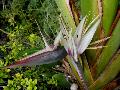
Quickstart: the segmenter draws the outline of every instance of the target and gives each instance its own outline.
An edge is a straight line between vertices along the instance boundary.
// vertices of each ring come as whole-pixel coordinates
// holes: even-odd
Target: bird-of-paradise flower
[[[77,25],[76,31],[73,35],[72,33],[72,29],[70,29],[68,30],[65,25],[62,19],[60,23],[61,30],[57,37],[56,38],[54,42],[54,45],[49,46],[48,44],[47,44],[45,49],[39,51],[33,54],[21,59],[14,64],[9,65],[3,68],[15,68],[19,66],[31,66],[35,65],[48,64],[56,61],[61,60],[65,57],[66,57],[67,54],[72,57],[74,57],[74,60],[78,62],[77,57],[78,54],[82,54],[87,48],[91,41],[94,35],[95,31],[96,31],[101,19],[100,18],[98,15],[86,28],[85,31],[87,31],[83,34],[84,30],[83,32],[84,29],[83,29],[85,22],[86,17],[83,18],[78,26]],[[58,45],[59,41],[62,45],[63,43],[64,48],[59,48]],[[46,43],[45,38],[43,36],[43,39],[46,45]]]

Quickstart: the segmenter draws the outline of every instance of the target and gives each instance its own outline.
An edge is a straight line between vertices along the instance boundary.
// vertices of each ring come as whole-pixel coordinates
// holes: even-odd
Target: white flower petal
[[[78,49],[78,53],[81,54],[84,52],[90,43],[95,33],[95,31],[96,31],[99,24],[101,20],[102,19],[98,19],[95,24],[91,27],[87,33],[82,37],[79,48]]]
[[[80,42],[83,29],[83,28],[85,21],[86,17],[84,17],[79,24],[76,29],[76,31],[74,35],[74,39],[76,47],[78,47],[78,45]]]

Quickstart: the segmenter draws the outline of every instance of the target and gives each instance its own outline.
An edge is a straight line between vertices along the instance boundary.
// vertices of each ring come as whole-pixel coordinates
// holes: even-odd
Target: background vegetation
[[[0,1],[0,67],[8,65],[15,62],[15,61],[19,59],[35,52],[45,47],[40,34],[40,30],[44,35],[47,40],[48,40],[49,44],[52,44],[55,37],[56,37],[57,33],[59,30],[59,25],[58,18],[59,12],[58,12],[56,4],[54,0],[4,0]],[[66,85],[70,86],[68,82],[67,82],[63,73],[56,71],[52,68],[56,66],[56,64],[52,64],[50,65],[46,65],[34,67],[30,68],[31,67],[26,67],[14,69],[10,70],[11,69],[4,70],[0,70],[0,86],[5,86],[4,89],[7,90],[17,90],[21,89],[30,90],[35,90],[37,89],[42,90],[46,90],[49,88],[66,88]],[[62,82],[66,83],[65,86]]]

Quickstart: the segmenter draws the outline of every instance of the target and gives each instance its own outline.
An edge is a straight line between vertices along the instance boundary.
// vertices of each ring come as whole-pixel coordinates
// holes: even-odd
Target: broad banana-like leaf
[[[83,17],[87,15],[87,20],[88,18],[87,25],[94,19],[92,18],[94,18],[99,15],[98,6],[98,0],[80,0],[81,2],[80,3],[81,9],[81,13]]]
[[[112,25],[114,19],[117,11],[118,3],[119,0],[102,0],[103,5],[102,3],[103,7],[102,5],[103,9],[103,18],[102,16],[103,24],[103,28],[106,36],[109,34],[111,25]]]
[[[104,49],[99,57],[95,66],[95,67],[97,71],[95,72],[98,73],[94,75],[96,76],[97,78],[100,74],[105,68],[109,61],[112,57],[113,55],[119,47],[120,45],[120,18],[114,30],[110,39],[107,43],[106,46],[108,47],[104,48]]]
[[[104,86],[115,78],[120,71],[120,54],[116,59],[111,62],[111,64],[109,64],[102,74],[101,74],[98,78],[89,88],[89,90],[98,90],[102,88]]]
[[[63,16],[67,29],[68,27],[72,29],[72,32],[75,32],[76,28],[76,27],[73,17],[71,9],[69,4],[69,0],[55,0],[59,10],[60,10],[62,16]]]

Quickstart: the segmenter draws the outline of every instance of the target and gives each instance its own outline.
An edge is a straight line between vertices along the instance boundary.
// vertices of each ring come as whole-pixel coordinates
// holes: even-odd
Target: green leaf
[[[115,17],[117,11],[118,1],[119,0],[103,0],[102,4],[103,2],[103,19],[102,17],[103,21],[103,28],[106,36],[109,34],[110,28]]]
[[[120,45],[120,20],[119,20],[116,27],[115,28],[110,39],[106,45],[107,47],[103,49],[103,51],[100,56],[98,60],[97,59],[96,69],[97,67],[96,71],[97,70],[96,74],[97,72],[96,77],[99,76],[99,75],[105,68],[109,61],[112,57],[113,55],[119,47]]]
[[[79,0],[81,1],[80,4],[81,8],[81,12],[83,17],[86,16],[88,17],[88,21],[87,24],[91,22],[89,21],[93,21],[91,20],[96,17],[98,14],[98,7],[97,0]]]
[[[89,88],[89,90],[97,90],[104,86],[108,83],[115,78],[120,71],[120,54],[116,59],[112,61],[102,74],[101,74],[99,78],[98,76],[98,78]]]
[[[84,54],[83,58],[84,70],[84,76],[88,86],[92,84],[94,81],[92,75],[90,71],[90,67],[89,66],[86,58]]]
[[[78,67],[73,59],[67,56],[68,61],[72,69],[72,71],[76,78],[79,84],[81,89],[87,89],[88,88],[85,81],[84,80],[82,68],[81,64],[80,65],[81,68],[78,68]],[[81,58],[80,57],[80,59],[81,59]]]
[[[67,87],[69,87],[70,84],[69,83],[66,79],[64,74],[60,73],[58,74],[53,75],[53,77],[56,81],[57,79],[57,82],[58,86]],[[64,84],[63,85],[63,83],[64,83]]]
[[[76,29],[75,23],[72,15],[70,14],[72,13],[70,9],[68,3],[67,5],[67,1],[70,1],[68,0],[55,0],[57,4],[59,11],[60,9],[61,14],[63,17],[68,28],[72,29],[73,31],[73,33]]]

